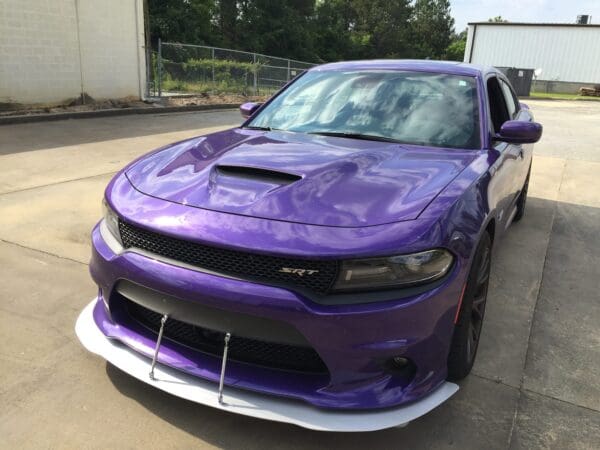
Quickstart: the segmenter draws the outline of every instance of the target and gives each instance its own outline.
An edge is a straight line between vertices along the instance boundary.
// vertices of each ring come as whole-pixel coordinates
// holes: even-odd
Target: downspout
[[[75,13],[76,23],[76,32],[78,48],[79,63],[80,75],[80,98],[81,104],[85,104],[85,97],[84,84],[82,54],[80,32],[80,26],[79,9],[78,4],[79,0],[74,0]]]
[[[143,0],[143,12],[142,12],[144,20],[144,34],[146,66],[145,93],[146,98],[151,97],[150,90],[150,80],[152,80],[152,74],[151,70],[152,66],[152,50],[150,36],[150,25],[148,0]],[[154,95],[154,92],[151,94]]]
[[[145,76],[147,69],[147,62],[143,65],[142,59],[146,60],[146,52],[145,39],[140,39],[142,34],[145,36],[145,27],[143,33],[141,30],[144,18],[144,7],[140,8],[141,0],[134,0],[135,31],[136,56],[137,62],[138,90],[138,95],[141,100],[145,100],[147,92],[147,80],[145,80]],[[140,24],[140,13],[142,16],[142,24]]]

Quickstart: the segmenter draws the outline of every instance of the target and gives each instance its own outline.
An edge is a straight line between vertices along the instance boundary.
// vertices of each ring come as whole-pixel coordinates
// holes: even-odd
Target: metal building
[[[536,70],[535,91],[575,93],[580,87],[600,84],[600,25],[582,24],[511,23],[476,22],[468,24],[468,35],[464,61],[499,67],[510,67]]]

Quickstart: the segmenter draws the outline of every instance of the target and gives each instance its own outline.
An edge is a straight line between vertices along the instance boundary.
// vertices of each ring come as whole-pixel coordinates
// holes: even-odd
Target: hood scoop
[[[188,192],[186,198],[187,204],[196,204],[198,195],[202,195],[205,199],[203,205],[216,209],[238,210],[242,208],[249,208],[258,204],[271,194],[279,190],[289,189],[291,184],[302,179],[301,176],[281,171],[247,166],[217,164],[211,169],[206,196],[201,192],[192,190]],[[267,201],[266,209],[271,207]]]
[[[221,176],[238,178],[248,180],[262,182],[270,184],[283,185],[287,185],[299,181],[302,177],[298,175],[290,173],[254,167],[227,165],[217,165],[215,168],[216,173]]]

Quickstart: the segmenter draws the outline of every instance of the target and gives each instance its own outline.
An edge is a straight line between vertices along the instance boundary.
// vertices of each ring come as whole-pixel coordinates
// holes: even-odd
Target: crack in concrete
[[[34,186],[14,190],[10,191],[0,192],[0,196],[17,193],[28,191],[41,188],[55,186],[72,182],[86,180],[104,176],[109,175],[114,175],[119,171],[112,171],[110,172],[104,173],[77,178],[60,181],[51,183]]]
[[[472,373],[468,376],[473,376],[482,380],[495,383],[511,389],[516,391],[530,393],[534,395],[542,397],[552,401],[557,401],[568,405],[586,410],[595,413],[600,413],[600,410],[592,408],[555,397],[526,388],[518,387],[513,386],[502,381],[498,379],[491,378],[477,374]],[[515,415],[513,419],[513,426],[517,415],[517,408],[515,411]]]
[[[41,253],[48,256],[54,257],[72,262],[82,265],[88,266],[90,264],[83,262],[67,257],[63,256],[39,249],[34,248],[15,242],[7,240],[3,238],[0,238],[0,243],[3,243],[16,246],[20,248],[32,251]]]

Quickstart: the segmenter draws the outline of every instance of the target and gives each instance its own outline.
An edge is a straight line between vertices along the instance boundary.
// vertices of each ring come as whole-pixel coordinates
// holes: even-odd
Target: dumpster
[[[526,97],[530,95],[531,86],[534,73],[534,69],[517,68],[499,67],[497,68],[508,78],[516,93],[520,97]]]

